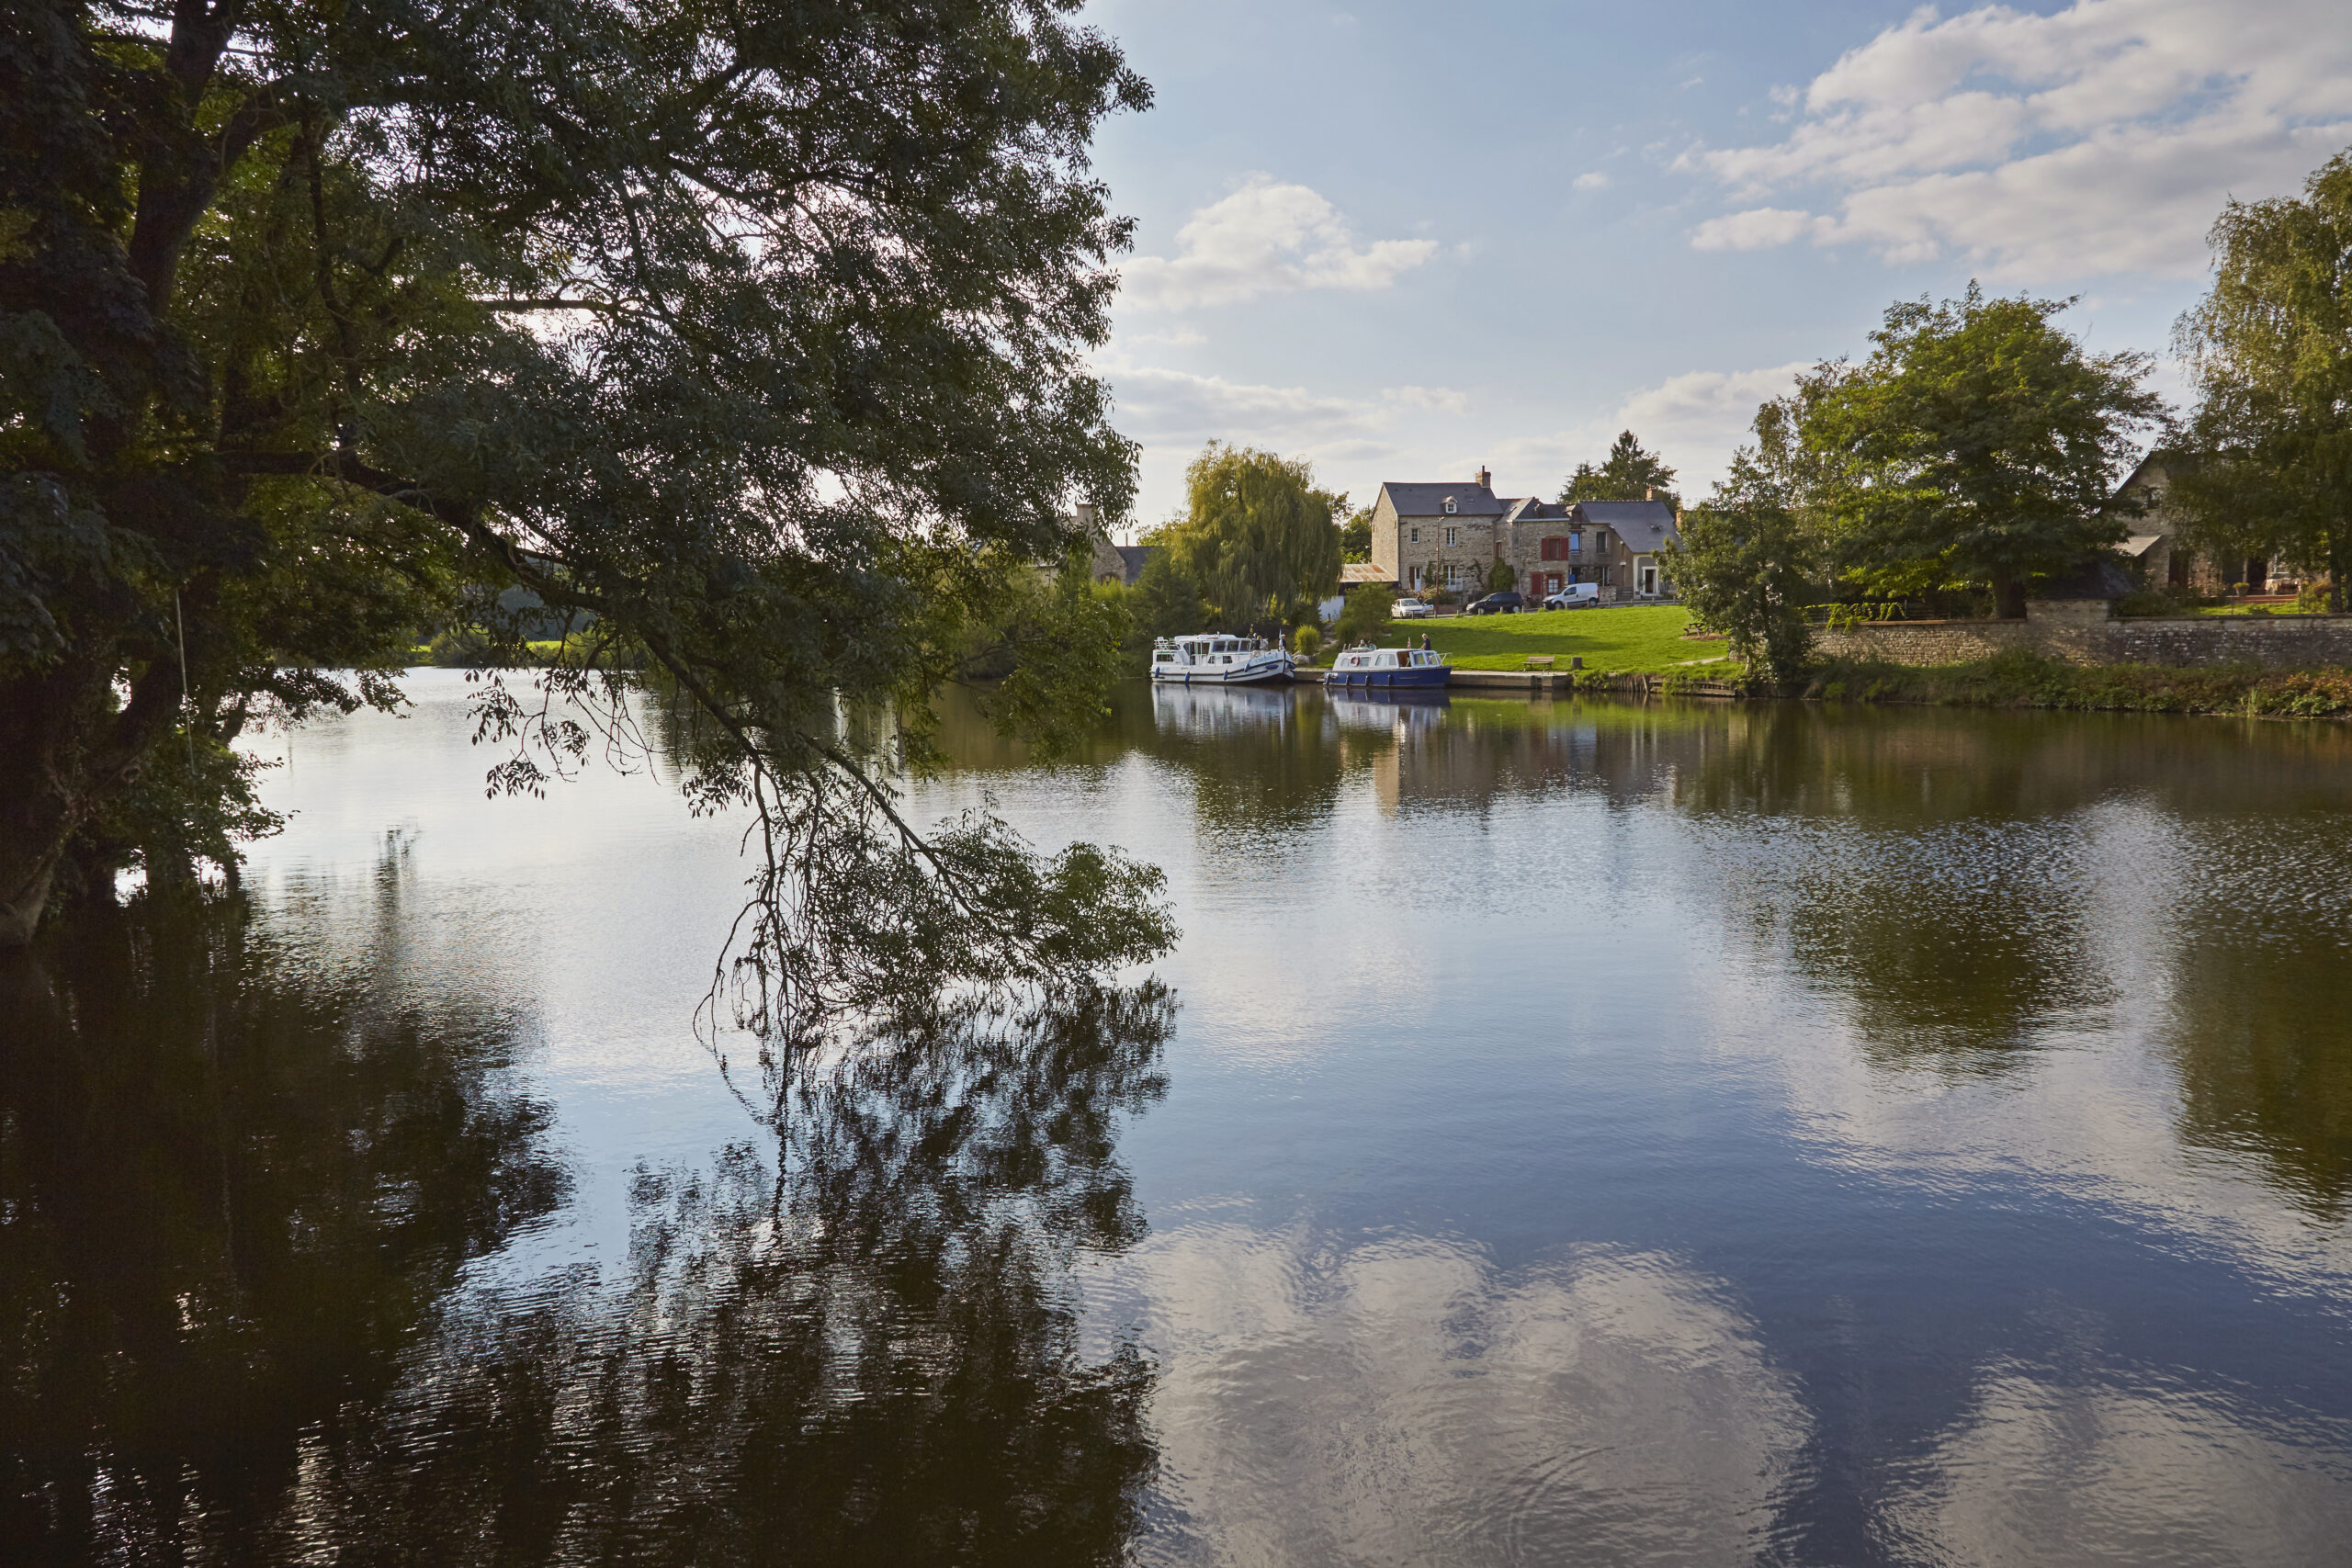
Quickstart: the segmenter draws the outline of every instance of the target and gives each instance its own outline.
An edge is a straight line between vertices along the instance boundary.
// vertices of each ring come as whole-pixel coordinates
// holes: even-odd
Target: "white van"
[[[1572,583],[1545,598],[1543,603],[1546,609],[1566,609],[1581,607],[1597,607],[1600,603],[1601,586],[1592,583]]]

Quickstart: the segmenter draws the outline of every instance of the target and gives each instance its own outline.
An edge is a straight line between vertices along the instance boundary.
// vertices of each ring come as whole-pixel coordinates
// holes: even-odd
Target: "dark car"
[[[1490,594],[1468,605],[1464,613],[1468,615],[1487,615],[1521,612],[1525,606],[1523,596],[1516,591],[1505,591]]]

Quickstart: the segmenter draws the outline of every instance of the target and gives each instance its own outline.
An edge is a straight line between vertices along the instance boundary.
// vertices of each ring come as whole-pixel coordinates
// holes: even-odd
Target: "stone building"
[[[1163,550],[1161,546],[1127,546],[1113,543],[1102,522],[1099,509],[1089,503],[1079,503],[1072,513],[1063,515],[1065,525],[1085,531],[1091,545],[1090,579],[1097,582],[1131,587],[1135,585],[1150,558]]]
[[[1496,561],[1508,562],[1520,592],[1538,598],[1573,583],[1598,583],[1613,601],[1671,597],[1664,551],[1679,538],[1673,507],[1660,501],[1585,502],[1565,506],[1535,497],[1498,498],[1483,468],[1474,479],[1461,483],[1386,481],[1380,490],[1372,518],[1372,559],[1406,592],[1444,587],[1473,596],[1485,592]]]
[[[2211,551],[2199,551],[2188,545],[2185,536],[2186,519],[2169,499],[2173,471],[2183,459],[2161,449],[2146,457],[2119,488],[2117,500],[2130,498],[2143,509],[2126,524],[2134,533],[2119,550],[2136,566],[2147,586],[2180,588],[2206,597],[2226,594],[2242,581],[2256,594],[2271,591],[2274,579],[2293,579],[2293,563],[2279,563],[2259,557],[2217,558]]]

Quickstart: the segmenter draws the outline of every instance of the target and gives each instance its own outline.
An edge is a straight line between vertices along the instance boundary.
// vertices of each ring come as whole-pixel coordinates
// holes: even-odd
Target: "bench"
[[[1527,655],[1526,660],[1526,668],[1530,670],[1542,669],[1549,670],[1555,667],[1557,656],[1550,655]]]

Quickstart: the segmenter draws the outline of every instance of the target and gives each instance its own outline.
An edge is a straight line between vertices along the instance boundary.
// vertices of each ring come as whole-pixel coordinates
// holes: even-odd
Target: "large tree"
[[[2178,324],[2177,338],[2200,394],[2171,485],[2171,498],[2185,506],[2204,546],[2267,556],[2329,574],[2329,610],[2342,612],[2352,570],[2352,152],[2336,156],[2309,178],[2303,197],[2228,203],[2211,233],[2215,254],[2213,288]]]
[[[1826,365],[1805,378],[1791,403],[1818,489],[1812,499],[1840,571],[1866,592],[1887,593],[1971,584],[1990,588],[1999,614],[2022,615],[2026,589],[2035,578],[2068,571],[2124,536],[2126,520],[2109,502],[2145,434],[2162,421],[2163,403],[2142,385],[2153,360],[2143,353],[2092,354],[2054,321],[2074,301],[1986,298],[1973,283],[1960,300],[1899,302],[1889,309],[1863,363]]]
[[[1672,582],[1699,623],[1724,633],[1735,655],[1781,683],[1801,674],[1811,653],[1811,629],[1804,610],[1815,598],[1821,576],[1817,537],[1798,514],[1788,489],[1759,445],[1736,451],[1728,472],[1705,504],[1684,513],[1680,521],[1681,542],[1670,551]],[[1759,416],[1759,427],[1772,423],[1768,416]]]
[[[1623,501],[1657,499],[1679,507],[1679,499],[1672,489],[1677,473],[1659,454],[1645,448],[1631,429],[1620,433],[1600,466],[1581,462],[1565,483],[1558,500],[1564,505],[1584,501]]]
[[[1162,532],[1171,564],[1198,584],[1216,619],[1236,627],[1273,620],[1285,626],[1302,618],[1306,607],[1330,592],[1339,580],[1342,540],[1334,514],[1346,499],[1315,488],[1309,464],[1257,449],[1211,442],[1187,470],[1187,512],[1182,520]]]
[[[62,858],[162,755],[181,751],[192,774],[254,714],[398,700],[385,677],[422,620],[454,610],[494,623],[494,595],[516,584],[598,627],[589,657],[553,673],[541,700],[487,685],[481,721],[511,748],[495,782],[530,790],[584,750],[624,694],[597,652],[626,642],[704,719],[689,787],[702,803],[753,809],[764,854],[747,976],[796,1019],[877,998],[889,973],[1016,976],[1130,956],[1166,937],[1146,872],[1089,849],[1041,863],[986,819],[926,833],[902,820],[893,770],[925,758],[927,696],[973,659],[976,633],[1035,607],[1034,566],[1073,546],[1072,502],[1125,513],[1134,461],[1081,355],[1104,338],[1111,257],[1129,234],[1086,162],[1096,121],[1149,97],[1112,43],[1069,20],[1076,0],[178,0],[167,6],[28,0],[0,37],[0,944],[29,940]],[[1113,653],[1010,684],[1001,715],[1012,726],[1093,711]],[[884,705],[899,723],[843,724],[841,715]],[[1071,646],[1115,649],[1091,624]]]

